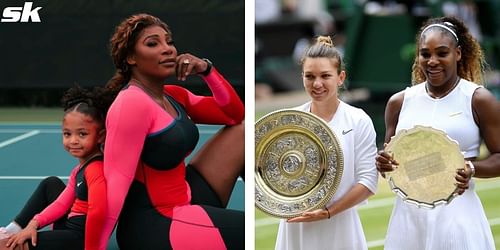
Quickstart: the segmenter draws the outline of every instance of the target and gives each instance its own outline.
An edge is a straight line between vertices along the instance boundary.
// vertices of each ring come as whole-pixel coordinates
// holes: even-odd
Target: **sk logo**
[[[41,7],[37,7],[33,9],[32,10],[33,4],[33,2],[25,2],[23,7],[7,7],[3,10],[2,17],[0,21],[1,22],[19,22],[23,23],[30,22],[30,18],[32,22],[41,22],[38,11],[43,8]]]

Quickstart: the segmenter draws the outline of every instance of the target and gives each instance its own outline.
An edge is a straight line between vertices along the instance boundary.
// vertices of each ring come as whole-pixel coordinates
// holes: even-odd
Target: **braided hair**
[[[95,87],[89,90],[82,87],[76,84],[75,86],[67,90],[64,94],[61,100],[65,114],[75,111],[90,116],[93,120],[99,124],[104,128],[105,126],[106,115],[108,110],[112,103],[115,97],[115,93],[103,87]]]

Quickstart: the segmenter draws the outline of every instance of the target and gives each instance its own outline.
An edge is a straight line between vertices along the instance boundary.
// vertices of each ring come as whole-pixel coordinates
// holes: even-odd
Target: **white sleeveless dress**
[[[385,241],[385,249],[390,250],[484,250],[495,249],[492,233],[479,198],[474,190],[474,183],[472,179],[469,188],[461,195],[455,198],[450,204],[430,210],[416,207],[405,203],[398,197],[394,206]],[[405,90],[405,95],[396,130],[407,129],[411,128],[415,125],[424,125],[443,130],[453,139],[458,142],[461,150],[466,158],[478,156],[481,139],[479,129],[474,121],[472,113],[472,95],[479,85],[462,79],[456,87],[447,95],[440,99],[433,99],[426,93],[425,84],[419,84]]]
[[[359,183],[368,188],[371,192],[376,193],[378,174],[375,166],[376,148],[376,134],[370,117],[362,110],[349,105],[341,101],[339,106],[333,118],[328,124],[335,134],[340,142],[344,157],[344,169],[340,184],[335,195],[327,204],[328,207],[350,190],[353,185]],[[280,222],[275,249],[284,250],[360,250],[367,249],[366,240],[357,210],[353,207],[328,219],[313,222],[295,223],[287,223],[285,219]],[[310,112],[310,102],[294,109]]]

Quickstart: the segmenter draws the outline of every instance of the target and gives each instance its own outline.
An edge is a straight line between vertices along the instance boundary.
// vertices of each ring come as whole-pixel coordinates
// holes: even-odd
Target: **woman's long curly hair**
[[[464,23],[455,17],[440,17],[430,19],[421,27],[416,37],[416,54],[412,69],[412,84],[414,85],[426,81],[426,78],[420,67],[418,62],[420,46],[420,42],[422,35],[422,31],[428,26],[432,24],[441,24],[445,25],[446,22],[453,24],[451,25],[446,24],[446,26],[454,31],[457,36],[458,40],[457,46],[461,46],[461,60],[457,62],[457,74],[462,78],[478,84],[483,84],[483,75],[487,65],[485,61],[484,54],[478,41],[472,36]],[[450,32],[443,30],[443,32],[455,40],[455,38]]]
[[[167,24],[156,17],[148,14],[141,13],[130,16],[117,26],[110,40],[111,54],[116,70],[115,75],[110,79],[106,85],[107,88],[117,92],[131,79],[131,71],[130,66],[127,62],[127,57],[133,53],[139,36],[144,29],[150,26],[161,26],[171,37],[171,32]]]

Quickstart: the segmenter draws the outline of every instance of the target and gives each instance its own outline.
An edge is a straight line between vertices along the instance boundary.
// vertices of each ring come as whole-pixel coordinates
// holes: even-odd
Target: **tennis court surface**
[[[21,124],[8,123],[10,124],[0,124],[0,199],[1,203],[0,208],[0,225],[5,225],[13,219],[13,218],[22,207],[40,181],[47,176],[58,176],[67,181],[68,176],[73,168],[77,164],[77,160],[68,154],[63,148],[60,125],[56,123],[50,124],[20,123]],[[244,182],[240,179],[237,183],[233,191],[229,204],[229,208],[240,210],[244,211]],[[200,140],[192,155],[221,127],[219,126],[199,125],[200,136]],[[110,249],[117,249],[114,241],[111,244]]]

